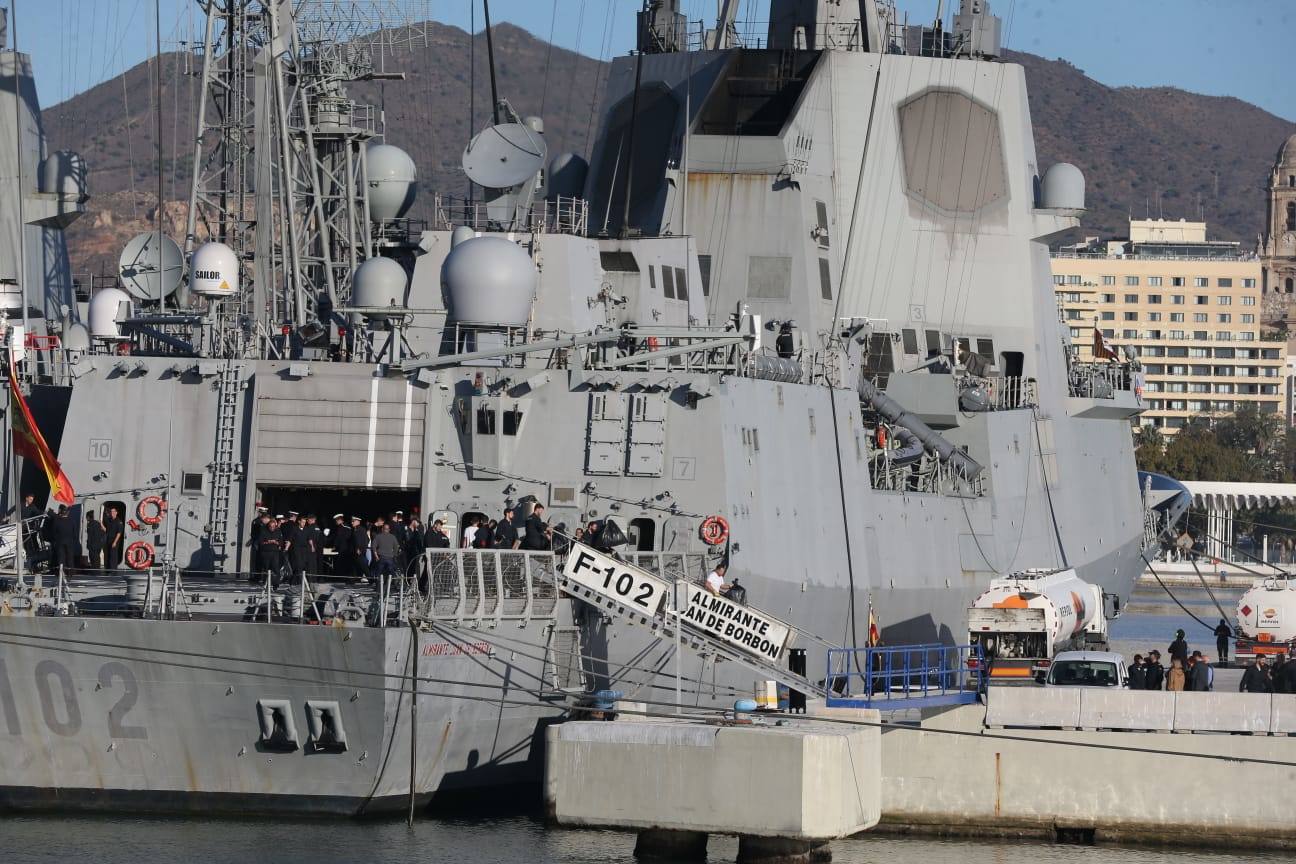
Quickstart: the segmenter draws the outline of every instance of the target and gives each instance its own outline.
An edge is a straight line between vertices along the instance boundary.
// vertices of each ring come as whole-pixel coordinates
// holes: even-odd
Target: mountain
[[[1089,209],[1082,233],[1121,237],[1129,214],[1195,219],[1203,209],[1213,238],[1239,240],[1249,247],[1262,227],[1265,210],[1264,187],[1276,150],[1296,126],[1237,98],[1198,95],[1173,88],[1112,88],[1093,80],[1070,63],[1011,51],[1008,58],[1025,66],[1040,168],[1061,160],[1077,164],[1087,176]],[[80,273],[113,273],[119,249],[134,233],[155,229],[157,184],[153,103],[155,59],[43,112],[51,149],[73,149],[87,157],[92,195],[89,214],[68,230],[73,269]],[[353,84],[352,97],[382,108],[388,140],[410,151],[419,165],[420,189],[412,218],[428,218],[436,193],[463,196],[467,185],[458,161],[471,134],[490,121],[489,72],[484,34],[471,37],[459,28],[431,23],[427,44],[386,57],[386,69],[406,73],[405,82]],[[608,64],[549,44],[514,26],[501,23],[494,32],[500,93],[522,114],[542,114],[552,152],[587,151]],[[189,191],[198,60],[188,53],[162,56],[165,230],[180,239]]]

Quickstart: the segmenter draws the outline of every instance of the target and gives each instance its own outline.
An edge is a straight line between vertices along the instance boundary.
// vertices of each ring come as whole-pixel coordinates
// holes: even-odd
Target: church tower
[[[1291,135],[1280,149],[1272,173],[1269,188],[1268,213],[1264,234],[1260,240],[1259,253],[1262,266],[1262,288],[1265,295],[1284,295],[1285,304],[1296,301],[1296,135]]]

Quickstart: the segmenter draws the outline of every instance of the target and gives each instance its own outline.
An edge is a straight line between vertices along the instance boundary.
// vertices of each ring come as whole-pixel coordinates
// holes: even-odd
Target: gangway
[[[828,691],[825,701],[828,707],[878,709],[884,712],[975,703],[979,698],[982,682],[980,671],[985,667],[980,645],[923,644],[858,648],[835,648],[828,651],[826,678]]]
[[[475,627],[497,627],[504,621],[555,616],[554,601],[559,592],[590,605],[618,623],[644,629],[658,639],[675,640],[697,653],[738,664],[803,693],[825,696],[824,686],[788,669],[787,657],[795,643],[813,643],[823,651],[835,650],[835,646],[759,609],[710,594],[700,582],[705,558],[681,553],[632,554],[635,564],[576,543],[572,543],[564,559],[551,552],[483,550],[429,550],[424,553],[423,577],[427,588],[420,613],[429,618]]]

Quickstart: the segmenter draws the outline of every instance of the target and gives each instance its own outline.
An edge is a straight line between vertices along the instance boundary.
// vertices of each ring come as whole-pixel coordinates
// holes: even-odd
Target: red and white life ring
[[[723,545],[729,538],[729,525],[723,516],[713,515],[706,518],[702,523],[700,532],[702,541],[711,546]]]
[[[137,507],[137,517],[143,524],[154,526],[160,524],[167,512],[167,501],[159,496],[150,496],[142,499]]]
[[[154,550],[150,543],[143,541],[137,541],[126,547],[124,558],[126,563],[131,569],[139,571],[148,569],[154,564]]]

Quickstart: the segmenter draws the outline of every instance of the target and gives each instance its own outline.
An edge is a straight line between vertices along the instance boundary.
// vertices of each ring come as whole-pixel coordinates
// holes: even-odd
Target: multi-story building
[[[1095,328],[1114,347],[1132,346],[1142,361],[1144,372],[1143,397],[1148,408],[1140,422],[1173,434],[1192,416],[1230,414],[1246,403],[1255,403],[1261,411],[1286,415],[1286,341],[1276,336],[1267,339],[1261,328],[1261,263],[1254,255],[1243,254],[1238,243],[1207,241],[1205,222],[1130,220],[1130,239],[1104,242],[1095,239],[1054,252],[1052,270],[1061,313],[1070,327],[1073,348],[1079,360],[1092,360]]]

